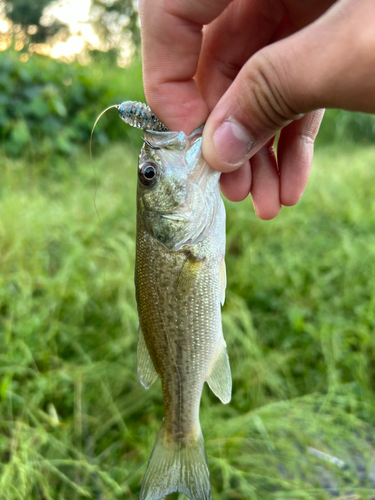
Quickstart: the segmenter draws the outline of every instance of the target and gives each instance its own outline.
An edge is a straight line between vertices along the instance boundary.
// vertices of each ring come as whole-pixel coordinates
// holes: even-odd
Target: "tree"
[[[47,38],[54,35],[63,28],[66,28],[66,25],[55,19],[50,24],[41,24],[41,20],[44,8],[51,3],[51,0],[5,0],[5,10],[7,18],[12,21],[13,24],[20,25],[24,30],[28,32],[32,42],[45,42]],[[35,26],[38,28],[34,31],[29,29],[30,26]]]
[[[88,20],[101,43],[99,50],[115,52],[120,59],[127,52],[131,51],[140,44],[138,16],[135,0],[91,0],[91,6]],[[48,16],[44,15],[46,7],[53,6],[53,0],[3,0],[7,17],[14,25],[19,25],[27,36],[30,43],[48,43],[48,39],[64,29],[65,39],[69,32],[69,26],[54,17],[53,9],[49,9]],[[91,46],[85,47],[92,50]]]
[[[140,40],[138,14],[135,0],[91,0],[90,18],[90,22],[102,42],[109,48],[117,50],[119,52],[123,46],[125,41],[131,41],[135,46],[139,46]]]
[[[102,50],[109,51],[116,53],[118,64],[126,64],[140,45],[139,19],[135,0],[91,0],[90,18],[90,22],[102,45]]]

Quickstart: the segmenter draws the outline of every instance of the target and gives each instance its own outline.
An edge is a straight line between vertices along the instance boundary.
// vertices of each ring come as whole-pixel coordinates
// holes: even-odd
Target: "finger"
[[[339,107],[345,109],[358,109],[371,112],[375,107],[375,95],[372,90],[375,84],[375,67],[373,63],[375,44],[374,31],[366,20],[371,18],[371,12],[375,17],[375,3],[371,0],[353,1],[343,0],[336,3],[322,18],[296,33],[257,52],[244,66],[233,83],[212,112],[206,124],[203,134],[203,153],[207,162],[214,168],[225,172],[234,170],[255,154],[277,131],[309,112],[323,107]],[[358,29],[363,22],[367,23],[364,37],[358,37]]]
[[[202,26],[213,21],[232,0],[141,0],[140,7],[144,80],[146,98],[154,113],[173,130],[182,130],[189,132],[204,122],[208,114],[207,106],[201,96],[193,79],[197,69],[202,39]]]
[[[248,161],[239,168],[233,172],[227,173],[222,173],[220,179],[221,189],[224,196],[229,200],[234,202],[238,202],[244,200],[248,195],[250,191],[251,187],[252,178],[251,169],[249,161]]]
[[[290,124],[281,131],[277,149],[278,164],[280,172],[280,200],[282,205],[291,206],[297,203],[300,199],[306,187],[310,171],[313,156],[314,142],[316,137],[324,114],[324,110],[320,110],[307,114],[301,119]]]
[[[252,183],[251,192],[254,208],[257,216],[263,220],[269,220],[277,216],[281,208],[279,193],[279,175],[273,145],[274,140],[272,139],[252,157],[251,161],[252,173]]]
[[[246,61],[256,52],[263,47],[289,35],[313,21],[327,10],[334,0],[277,0],[246,0],[234,0],[212,23],[204,27],[202,47],[197,74],[195,78],[201,93],[211,111],[232,82]]]
[[[248,1],[234,0],[212,23],[204,27],[202,47],[197,74],[195,79],[202,95],[211,111],[213,108],[235,78],[243,65],[256,51],[269,43],[278,25],[283,19],[284,9],[281,0],[271,0],[272,8],[265,6],[264,0],[252,0]]]

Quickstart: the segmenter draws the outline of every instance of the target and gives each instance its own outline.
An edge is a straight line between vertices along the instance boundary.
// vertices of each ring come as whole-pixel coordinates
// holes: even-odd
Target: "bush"
[[[128,100],[144,100],[141,73],[141,64],[137,60],[130,69],[122,70],[104,62],[94,63],[89,66],[82,66],[77,63],[69,65],[53,59],[33,54],[26,63],[22,63],[17,52],[9,50],[0,53],[0,135],[6,153],[11,156],[19,156],[26,151],[38,156],[43,156],[52,154],[69,155],[75,152],[78,144],[88,144],[91,130],[96,118],[102,110],[113,104]],[[105,145],[109,140],[118,140],[132,137],[132,128],[119,125],[116,111],[114,109],[103,121],[105,127],[99,125],[95,137],[95,141]]]

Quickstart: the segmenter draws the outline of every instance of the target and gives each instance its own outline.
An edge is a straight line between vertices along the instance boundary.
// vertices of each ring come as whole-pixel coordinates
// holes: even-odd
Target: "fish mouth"
[[[203,125],[194,130],[191,134],[187,135],[183,132],[178,132],[170,131],[162,132],[149,130],[145,130],[145,137],[142,138],[144,142],[144,147],[149,148],[154,151],[156,150],[163,151],[167,154],[174,151],[184,151],[186,155],[181,163],[181,166],[187,167],[189,171],[189,181],[199,186],[204,195],[206,187],[209,178],[221,176],[220,174],[207,165],[202,156],[201,148],[202,134],[205,125]]]
[[[145,131],[145,138],[143,138],[144,142],[152,149],[161,149],[182,150],[190,146],[195,141],[197,137],[201,136],[203,131],[204,125],[194,130],[191,134],[187,135],[183,132],[171,131],[160,132],[146,129]]]
[[[152,144],[143,137],[142,138],[143,142],[149,147],[152,149],[156,150],[160,150],[162,148],[157,146],[156,146]]]

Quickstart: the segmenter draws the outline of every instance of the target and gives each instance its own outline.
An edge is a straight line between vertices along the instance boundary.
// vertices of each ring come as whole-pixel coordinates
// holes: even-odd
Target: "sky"
[[[84,45],[85,40],[95,47],[99,46],[99,41],[88,22],[88,17],[91,0],[57,0],[48,7],[43,17],[47,20],[51,16],[55,17],[61,21],[69,25],[72,35],[66,42],[57,42],[51,50],[51,57],[70,56],[80,52]]]

